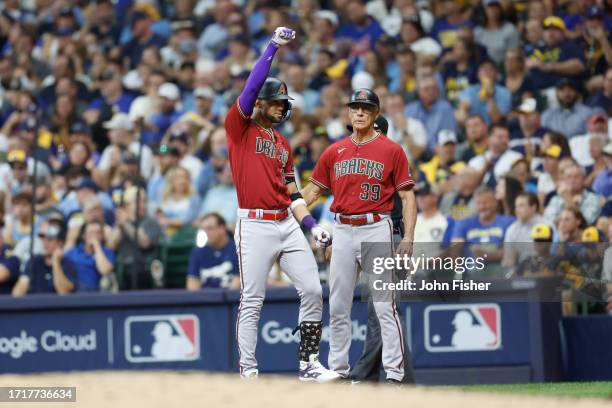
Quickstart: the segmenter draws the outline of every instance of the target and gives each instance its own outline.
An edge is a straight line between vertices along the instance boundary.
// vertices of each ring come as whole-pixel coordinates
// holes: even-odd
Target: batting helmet
[[[269,100],[283,100],[285,103],[285,110],[283,116],[283,120],[286,120],[290,117],[292,105],[289,101],[294,99],[288,95],[287,90],[287,86],[285,82],[273,77],[268,77],[265,81],[258,95],[258,99]]]
[[[380,108],[380,104],[378,96],[371,90],[367,88],[360,88],[353,92],[347,105],[350,107],[355,104],[366,104],[374,106],[378,109]]]

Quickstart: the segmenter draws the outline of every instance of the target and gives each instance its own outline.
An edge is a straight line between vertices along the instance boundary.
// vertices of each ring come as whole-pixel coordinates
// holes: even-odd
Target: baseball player
[[[285,83],[275,78],[266,78],[277,49],[295,38],[295,31],[280,26],[253,68],[242,92],[227,114],[225,124],[231,169],[236,184],[239,206],[235,236],[239,265],[241,292],[236,331],[239,353],[240,374],[244,378],[253,378],[258,376],[257,362],[255,356],[259,320],[269,272],[276,260],[280,261],[281,268],[294,283],[300,298],[299,325],[300,338],[299,353],[299,380],[324,382],[339,379],[338,374],[322,366],[318,357],[322,326],[322,291],[319,280],[316,261],[307,241],[300,228],[300,224],[309,229],[319,246],[329,245],[331,236],[319,226],[307,209],[304,201],[295,184],[291,151],[288,142],[272,127],[288,117],[291,106]]]
[[[310,179],[311,183],[302,191],[305,201],[310,203],[317,199],[324,190],[330,191],[335,197],[330,210],[337,215],[333,229],[334,243],[332,250],[330,270],[330,342],[329,367],[346,379],[349,375],[349,351],[351,340],[351,312],[354,290],[358,277],[358,265],[361,261],[361,242],[393,242],[393,225],[389,215],[393,207],[393,198],[395,191],[399,193],[402,203],[405,234],[396,251],[401,255],[411,256],[416,216],[416,202],[412,189],[414,182],[410,175],[408,161],[401,147],[374,129],[374,123],[380,110],[379,97],[371,89],[356,89],[348,102],[349,117],[354,131],[351,135],[327,148],[317,163]],[[404,341],[400,322],[394,301],[375,301],[373,303],[380,325],[382,340],[382,359],[388,383],[400,383],[404,377]]]

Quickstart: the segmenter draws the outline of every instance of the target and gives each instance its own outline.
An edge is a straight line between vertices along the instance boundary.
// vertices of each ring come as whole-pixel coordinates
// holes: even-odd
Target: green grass
[[[562,383],[540,383],[518,384],[488,385],[478,385],[461,387],[462,390],[469,391],[478,391],[502,393],[555,396],[582,397],[601,398],[612,399],[612,381],[606,382],[584,382]]]

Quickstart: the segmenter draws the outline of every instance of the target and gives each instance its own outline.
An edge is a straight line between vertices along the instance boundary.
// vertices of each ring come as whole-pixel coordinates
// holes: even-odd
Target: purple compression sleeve
[[[239,103],[241,111],[247,116],[251,116],[257,96],[269,72],[272,62],[272,60],[279,46],[272,42],[271,41],[255,64],[247,80],[245,87],[239,97]]]
[[[309,229],[311,229],[317,226],[317,222],[316,221],[312,215],[308,214],[302,219],[301,224],[303,226]]]

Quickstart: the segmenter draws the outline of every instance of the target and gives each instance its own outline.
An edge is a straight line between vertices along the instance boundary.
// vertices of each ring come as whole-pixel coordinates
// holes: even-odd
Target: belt
[[[276,210],[250,209],[238,209],[238,216],[243,217],[241,218],[258,219],[272,221],[279,221],[283,220],[288,217],[289,213],[289,209]]]
[[[369,213],[367,214],[355,215],[349,216],[340,214],[335,218],[339,223],[344,224],[356,226],[371,224],[380,221],[387,216],[375,213]]]

